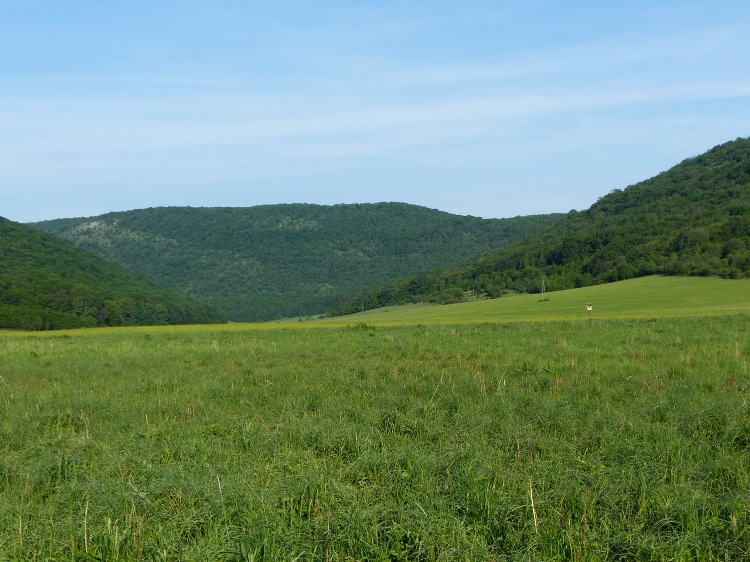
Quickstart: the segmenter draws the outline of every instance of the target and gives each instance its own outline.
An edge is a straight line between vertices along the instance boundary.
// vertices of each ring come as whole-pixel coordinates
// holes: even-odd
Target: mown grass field
[[[535,296],[386,313],[314,323],[74,331],[44,334],[0,334],[0,560],[745,560],[750,558],[750,311],[748,282],[656,278],[549,295],[544,303]],[[589,300],[595,307],[589,318],[584,306]]]
[[[378,309],[355,315],[325,319],[328,323],[349,324],[355,319],[377,324],[435,322],[514,322],[593,319],[660,318],[690,317],[745,312],[750,313],[750,286],[746,280],[730,280],[702,277],[660,277],[654,276],[572,290],[538,294],[517,295],[491,300],[480,300],[450,306],[416,305]],[[586,304],[592,302],[593,309],[589,315]]]

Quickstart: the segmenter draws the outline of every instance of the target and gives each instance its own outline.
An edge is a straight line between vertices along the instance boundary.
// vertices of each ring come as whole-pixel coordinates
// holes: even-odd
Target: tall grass
[[[747,364],[750,342],[747,314],[697,318],[377,326],[360,324],[303,329],[250,327],[97,331],[44,335],[4,335],[0,347],[0,560],[741,560],[750,558],[750,381]]]

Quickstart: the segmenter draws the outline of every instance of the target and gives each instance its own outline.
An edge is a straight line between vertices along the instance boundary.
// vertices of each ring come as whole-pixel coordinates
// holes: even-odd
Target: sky
[[[462,215],[497,218],[585,209],[613,189],[622,189],[722,143],[750,135],[750,3],[745,0],[502,1],[272,0],[1,0],[0,5],[0,216],[25,222],[161,206],[250,206],[281,203],[333,204],[390,201],[407,202]]]

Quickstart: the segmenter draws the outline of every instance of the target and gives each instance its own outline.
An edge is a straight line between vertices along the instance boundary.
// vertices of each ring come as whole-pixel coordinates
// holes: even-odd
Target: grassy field
[[[4,333],[0,337],[0,560],[750,560],[750,320],[747,281],[654,278],[539,297],[518,297],[445,307],[375,313],[355,318],[293,324],[101,330],[37,334]],[[595,305],[590,319],[584,307],[589,300]]]
[[[730,280],[702,277],[647,277],[572,290],[530,295],[516,295],[494,300],[480,300],[450,306],[416,305],[378,309],[355,315],[326,319],[326,322],[349,324],[356,318],[371,323],[502,322],[534,321],[629,318],[665,318],[688,317],[745,312],[750,313],[750,282],[746,280]],[[592,302],[593,309],[590,315],[585,306]]]

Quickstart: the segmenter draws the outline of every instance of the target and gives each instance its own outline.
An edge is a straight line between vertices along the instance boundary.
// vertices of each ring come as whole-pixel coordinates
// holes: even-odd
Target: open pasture
[[[494,322],[431,322],[398,326],[372,323],[268,325],[100,330],[39,334],[2,334],[0,349],[0,560],[747,560],[750,556],[750,314],[738,313],[668,319],[666,312],[643,318],[586,319],[577,320]],[[530,301],[528,306],[553,306],[563,294],[551,293],[549,302]],[[500,300],[463,306],[497,306]],[[522,303],[525,296],[501,301]]]
[[[587,319],[664,318],[691,317],[742,312],[750,313],[750,280],[731,280],[708,277],[670,277],[652,276],[576,289],[538,294],[514,295],[492,300],[480,300],[447,306],[425,305],[407,305],[374,310],[354,315],[325,319],[330,323],[351,323],[352,319],[359,318],[369,323],[470,322],[516,322]],[[589,315],[586,304],[592,303],[593,309]]]

